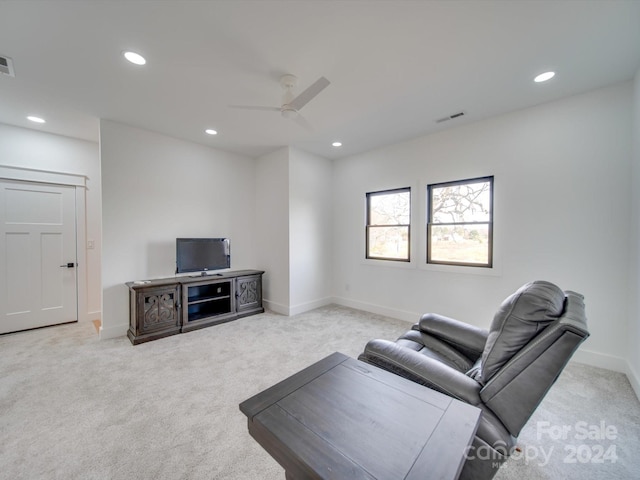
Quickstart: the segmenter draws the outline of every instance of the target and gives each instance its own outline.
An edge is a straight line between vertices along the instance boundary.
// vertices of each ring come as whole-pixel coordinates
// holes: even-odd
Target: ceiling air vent
[[[11,58],[0,55],[0,73],[13,77],[15,77],[13,66],[13,63]]]
[[[452,120],[465,115],[464,112],[460,112],[441,118],[436,120],[436,123],[442,123],[446,121]]]

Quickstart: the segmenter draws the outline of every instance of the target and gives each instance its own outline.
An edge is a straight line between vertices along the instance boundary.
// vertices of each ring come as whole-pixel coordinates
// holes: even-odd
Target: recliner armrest
[[[462,373],[438,361],[410,349],[386,340],[376,339],[368,342],[363,353],[359,356],[359,360],[372,364],[443,393],[472,405],[479,405],[481,401],[479,394],[481,386],[474,380]]]
[[[428,313],[423,315],[417,325],[419,330],[442,340],[458,348],[462,351],[468,354],[471,358],[476,359],[482,355],[488,336],[488,331],[452,318],[432,313]]]

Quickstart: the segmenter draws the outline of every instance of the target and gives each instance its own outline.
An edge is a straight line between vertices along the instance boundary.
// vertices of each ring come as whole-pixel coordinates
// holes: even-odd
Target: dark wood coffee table
[[[334,353],[240,404],[240,409],[248,418],[248,432],[285,470],[287,479],[377,479],[382,480],[405,479],[457,479],[464,462],[466,450],[474,436],[481,413],[479,409],[383,370],[338,353]]]

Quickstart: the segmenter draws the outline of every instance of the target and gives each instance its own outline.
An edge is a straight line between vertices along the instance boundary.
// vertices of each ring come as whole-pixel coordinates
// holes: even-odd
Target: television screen
[[[230,268],[230,248],[229,239],[225,238],[178,238],[176,241],[176,273],[197,272],[202,272]]]

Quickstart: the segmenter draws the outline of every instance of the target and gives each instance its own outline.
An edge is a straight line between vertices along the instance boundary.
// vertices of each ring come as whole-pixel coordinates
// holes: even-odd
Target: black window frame
[[[479,177],[461,180],[431,184],[427,185],[427,206],[426,245],[426,264],[487,268],[493,268],[494,250],[493,234],[494,226],[494,175]],[[432,196],[434,188],[443,188],[452,186],[479,183],[483,183],[489,181],[489,220],[485,222],[456,222],[438,223],[434,224],[432,221],[433,215],[433,205]],[[487,263],[458,262],[450,261],[433,260],[431,252],[432,241],[431,240],[431,233],[433,225],[441,226],[446,225],[456,226],[461,225],[488,225],[488,259]]]
[[[411,187],[404,187],[400,188],[369,192],[366,193],[366,216],[365,239],[365,259],[372,260],[391,261],[409,263],[411,260]],[[393,194],[396,193],[409,193],[409,224],[389,224],[375,225],[371,224],[371,217],[370,198],[376,196]],[[407,233],[408,245],[406,258],[371,256],[369,246],[369,234],[371,228],[382,227],[390,227],[388,226],[407,227]]]

